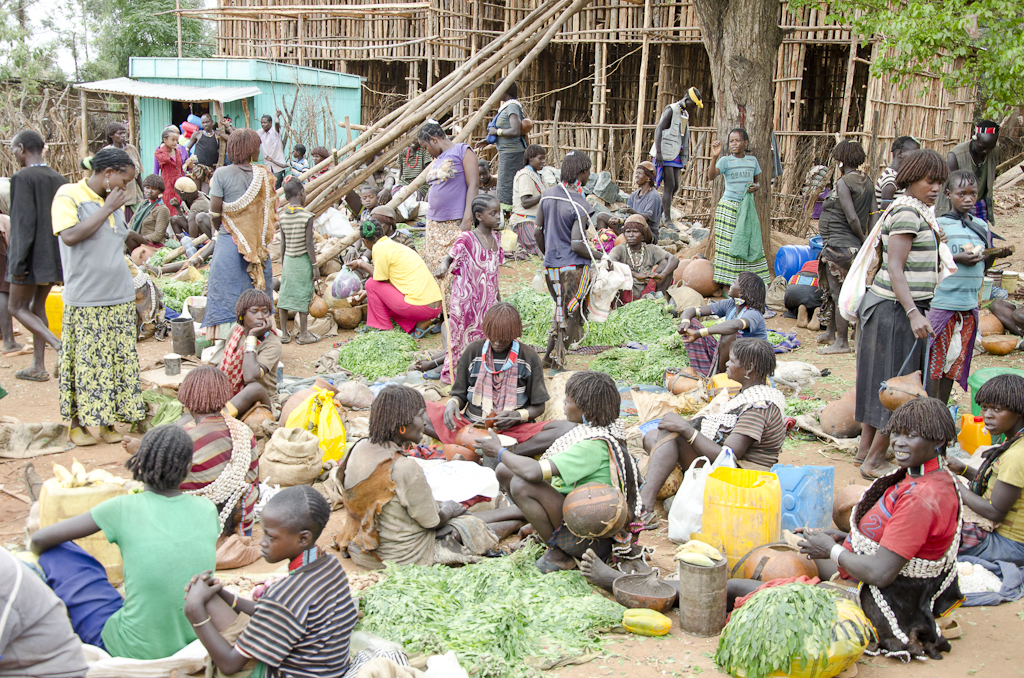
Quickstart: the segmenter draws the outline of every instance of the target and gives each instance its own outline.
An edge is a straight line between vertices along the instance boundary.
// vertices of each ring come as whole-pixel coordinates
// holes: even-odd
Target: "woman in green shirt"
[[[114,497],[78,516],[38,530],[31,538],[31,550],[39,556],[39,563],[56,595],[65,603],[74,629],[83,642],[105,649],[111,656],[138,659],[160,659],[170,656],[197,638],[185,615],[183,593],[193,573],[216,568],[216,541],[220,531],[217,508],[210,500],[186,494],[178,489],[191,469],[194,446],[187,432],[173,424],[154,428],[143,437],[138,451],[125,464],[136,480],[145,483],[145,492]],[[125,600],[109,582],[104,567],[80,547],[70,542],[101,531],[109,542],[119,545],[124,565]]]
[[[596,483],[617,487],[625,498],[631,522],[640,514],[639,489],[639,472],[626,447],[624,427],[619,417],[620,397],[614,380],[606,374],[592,371],[583,371],[572,375],[566,383],[564,405],[567,420],[579,424],[554,442],[538,461],[530,457],[507,453],[494,434],[476,444],[482,453],[499,460],[498,475],[512,474],[509,489],[512,499],[548,546],[548,550],[535,564],[544,572],[575,568],[575,560],[591,548],[605,560],[614,552],[618,558],[632,558],[634,553],[632,534],[639,533],[640,524],[630,522],[616,535],[601,539],[592,539],[571,534],[563,519],[563,506],[566,495],[582,485]]]

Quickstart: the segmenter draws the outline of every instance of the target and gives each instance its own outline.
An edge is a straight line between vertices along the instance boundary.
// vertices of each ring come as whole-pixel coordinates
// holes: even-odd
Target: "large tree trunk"
[[[728,154],[728,131],[739,126],[745,128],[750,136],[749,151],[757,157],[762,170],[759,181],[761,189],[755,193],[755,202],[761,226],[763,245],[770,269],[774,273],[773,261],[769,255],[771,227],[771,158],[770,137],[774,120],[774,76],[776,72],[777,52],[782,40],[782,31],[778,25],[779,7],[778,0],[695,0],[703,41],[708,54],[712,73],[718,135],[723,147],[722,154]],[[712,212],[722,191],[723,179],[716,179],[712,192]],[[713,230],[708,246],[713,255]]]

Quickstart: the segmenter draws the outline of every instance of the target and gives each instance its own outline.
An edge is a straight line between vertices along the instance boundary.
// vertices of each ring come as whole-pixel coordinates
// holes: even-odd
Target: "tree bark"
[[[704,45],[708,54],[712,73],[718,135],[723,147],[722,154],[728,153],[728,135],[730,130],[737,127],[745,128],[750,138],[748,152],[756,156],[762,170],[759,180],[760,188],[754,195],[762,233],[762,241],[770,271],[774,274],[773,260],[770,256],[771,214],[771,171],[772,165],[770,137],[774,121],[774,77],[776,70],[778,49],[782,42],[782,31],[779,26],[779,3],[774,0],[695,0]],[[723,190],[723,179],[716,179],[712,191],[712,212]],[[708,244],[713,256],[713,228]]]

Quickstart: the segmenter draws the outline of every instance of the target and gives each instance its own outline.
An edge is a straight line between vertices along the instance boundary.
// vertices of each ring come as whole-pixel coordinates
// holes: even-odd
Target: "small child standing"
[[[294,177],[288,177],[284,183],[284,193],[289,202],[284,207],[279,219],[283,260],[281,276],[281,285],[278,302],[281,343],[289,343],[292,337],[287,330],[287,311],[296,312],[299,327],[296,341],[300,344],[314,343],[320,339],[307,331],[307,322],[309,307],[312,300],[314,282],[320,278],[319,270],[314,264],[316,260],[313,233],[314,215],[303,207],[305,200],[305,190],[303,184]]]
[[[344,676],[357,665],[368,660],[370,652],[365,650],[350,661],[349,654],[351,633],[357,621],[358,613],[345,572],[338,559],[320,549],[316,543],[330,517],[330,506],[321,495],[307,485],[285,488],[270,499],[262,513],[263,537],[261,543],[262,556],[270,563],[287,562],[289,575],[270,584],[263,595],[255,602],[228,592],[209,570],[195,576],[187,588],[184,612],[213,662],[223,674],[232,675],[255,663],[252,674],[272,678],[283,676]],[[386,656],[407,665],[403,655],[395,653]]]
[[[290,165],[292,174],[297,176],[309,170],[310,166],[305,156],[307,151],[306,147],[300,143],[293,146],[292,159]]]
[[[930,349],[928,371],[928,392],[931,397],[947,402],[954,381],[959,381],[962,387],[967,391],[974,344],[977,336],[979,295],[982,286],[985,266],[983,251],[989,245],[990,237],[986,222],[973,215],[978,196],[978,179],[970,170],[958,170],[950,174],[944,190],[950,205],[950,211],[936,218],[947,237],[957,269],[954,274],[944,279],[936,288],[927,317],[935,333]],[[951,343],[958,334],[959,351],[956,356],[950,355]]]
[[[475,230],[461,233],[453,243],[451,252],[442,261],[434,275],[441,280],[450,270],[454,277],[447,325],[453,365],[446,360],[439,375],[444,383],[452,383],[452,376],[464,348],[471,342],[485,338],[482,327],[483,317],[492,304],[500,300],[498,271],[505,258],[504,252],[494,235],[501,225],[500,205],[496,197],[489,195],[478,195],[472,200],[471,208]],[[429,373],[425,373],[426,378],[437,378]]]

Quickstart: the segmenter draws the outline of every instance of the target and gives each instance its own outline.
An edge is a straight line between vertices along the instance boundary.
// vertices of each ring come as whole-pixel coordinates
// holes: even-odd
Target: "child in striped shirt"
[[[288,575],[271,583],[257,600],[247,600],[225,590],[210,570],[194,576],[187,589],[184,612],[214,663],[226,675],[234,674],[250,666],[253,677],[264,678],[298,675],[323,678],[345,676],[352,667],[349,655],[350,637],[359,615],[345,572],[338,559],[317,547],[316,542],[331,515],[327,500],[309,486],[294,486],[283,490],[270,499],[260,516],[264,534],[261,542],[262,555],[269,563],[288,562]]]
[[[287,328],[288,311],[296,312],[298,326],[297,344],[315,343],[320,338],[307,331],[308,314],[314,291],[314,282],[321,278],[317,265],[313,233],[314,215],[303,207],[305,200],[304,184],[294,177],[287,177],[284,183],[285,197],[290,201],[284,206],[279,219],[282,255],[281,287],[278,300],[279,322],[282,343],[288,343],[293,339]]]

